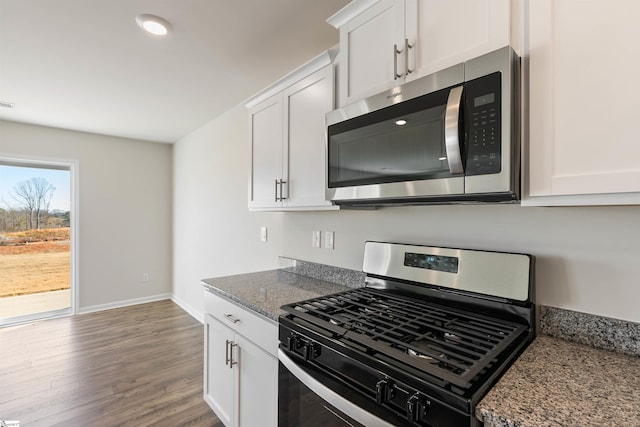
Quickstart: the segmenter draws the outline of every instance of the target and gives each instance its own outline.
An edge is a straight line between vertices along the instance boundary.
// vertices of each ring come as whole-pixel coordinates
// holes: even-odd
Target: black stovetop
[[[525,339],[529,332],[526,325],[491,317],[428,301],[368,288],[360,288],[341,293],[286,305],[281,308],[289,314],[331,334],[335,340],[361,351],[371,357],[387,360],[391,359],[423,372],[425,377],[460,392],[471,388],[476,380],[486,374],[515,341]]]

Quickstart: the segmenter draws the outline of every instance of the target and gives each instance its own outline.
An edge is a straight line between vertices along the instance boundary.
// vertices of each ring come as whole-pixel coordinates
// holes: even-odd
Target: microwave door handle
[[[451,174],[459,174],[464,172],[462,161],[459,130],[459,124],[460,110],[463,90],[463,86],[459,86],[452,89],[449,94],[445,112],[445,147],[449,168]]]

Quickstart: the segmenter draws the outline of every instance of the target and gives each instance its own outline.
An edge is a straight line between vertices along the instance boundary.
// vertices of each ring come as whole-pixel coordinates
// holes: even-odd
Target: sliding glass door
[[[73,268],[74,264],[72,247],[73,185],[73,164],[0,158],[0,278],[0,326],[71,313],[73,305]]]

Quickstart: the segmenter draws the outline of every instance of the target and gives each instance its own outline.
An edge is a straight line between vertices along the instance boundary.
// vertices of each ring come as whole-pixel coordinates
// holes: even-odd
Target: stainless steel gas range
[[[488,390],[535,337],[535,308],[533,292],[533,259],[531,255],[375,242],[366,242],[363,269],[366,274],[364,287],[281,307],[287,312],[279,318],[279,426],[367,425],[409,425],[439,427],[481,425],[475,417],[475,407]]]

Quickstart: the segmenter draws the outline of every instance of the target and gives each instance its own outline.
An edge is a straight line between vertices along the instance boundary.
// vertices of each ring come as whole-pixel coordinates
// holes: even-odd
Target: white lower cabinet
[[[278,360],[274,353],[277,348],[277,326],[242,308],[207,292],[206,297],[205,334],[204,398],[226,427],[277,426],[277,400]],[[261,344],[266,343],[267,349],[252,341],[252,337]],[[215,311],[209,311],[211,305]]]
[[[241,349],[239,362],[241,364],[237,383],[239,387],[238,412],[238,422],[234,425],[243,426],[277,426],[277,402],[278,390],[277,386],[278,366],[278,360],[242,336],[238,334],[236,337],[238,348]]]
[[[205,399],[221,421],[227,426],[235,425],[234,407],[236,403],[236,378],[239,368],[233,369],[228,367],[228,346],[229,341],[233,342],[235,334],[231,329],[225,326],[210,315],[206,313],[205,324],[205,374],[204,393]]]

